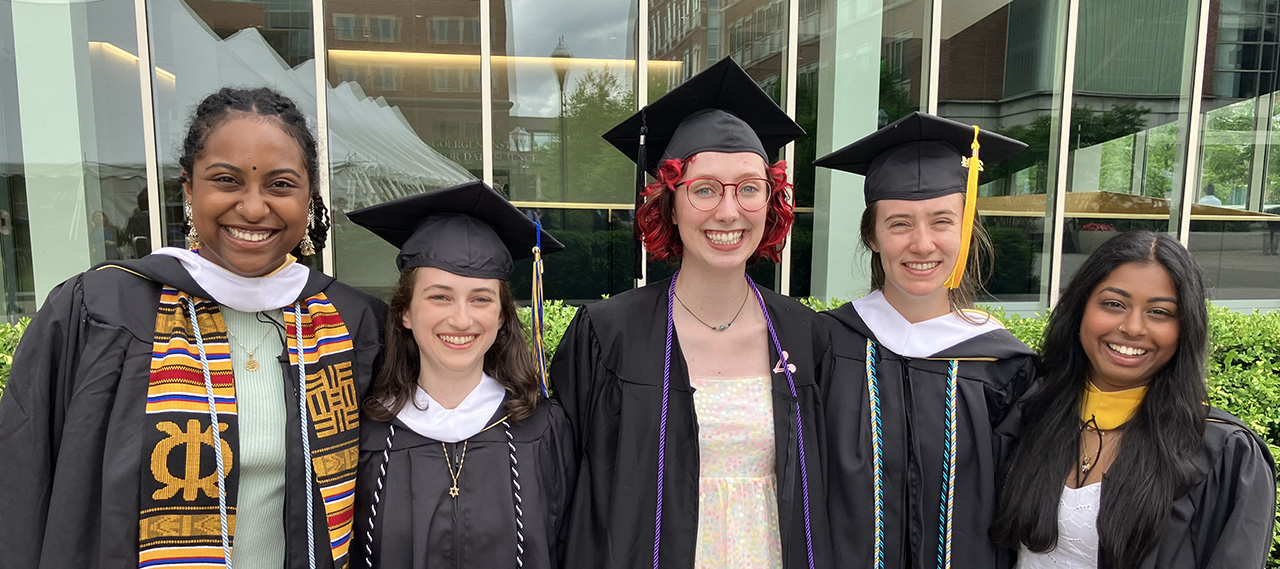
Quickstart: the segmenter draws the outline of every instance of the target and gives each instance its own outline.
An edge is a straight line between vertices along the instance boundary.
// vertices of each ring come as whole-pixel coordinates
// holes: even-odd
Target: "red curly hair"
[[[646,201],[636,210],[636,223],[641,233],[644,245],[656,261],[670,258],[681,259],[683,254],[683,245],[674,222],[674,204],[672,196],[676,185],[683,177],[686,167],[696,156],[685,159],[668,159],[659,166],[656,182],[648,185],[643,193]],[[794,220],[794,205],[787,199],[792,185],[787,180],[785,160],[781,160],[766,168],[766,174],[771,183],[771,190],[763,235],[757,248],[748,260],[748,266],[763,257],[778,264],[788,234]]]

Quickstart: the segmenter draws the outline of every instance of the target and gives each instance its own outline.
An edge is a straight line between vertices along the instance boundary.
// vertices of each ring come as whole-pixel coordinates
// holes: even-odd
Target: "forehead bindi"
[[[266,169],[286,167],[302,170],[297,167],[304,164],[303,152],[300,143],[289,134],[278,120],[246,115],[227,120],[213,129],[208,136],[198,161],[238,163],[256,170],[261,166]]]

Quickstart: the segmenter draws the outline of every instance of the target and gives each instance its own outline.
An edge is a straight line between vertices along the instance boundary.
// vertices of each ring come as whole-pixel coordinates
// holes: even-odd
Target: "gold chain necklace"
[[[260,368],[259,363],[255,357],[256,351],[261,347],[272,330],[268,329],[255,347],[251,350],[245,347],[231,331],[228,327],[228,336],[247,353],[248,358],[244,363],[245,372],[255,372]]]
[[[462,452],[458,456],[458,463],[457,470],[455,471],[445,443],[441,442],[442,449],[446,462],[447,467],[453,483],[449,490],[450,497],[457,498],[460,492],[458,484],[458,480],[463,468],[467,446],[467,441],[464,441]]]

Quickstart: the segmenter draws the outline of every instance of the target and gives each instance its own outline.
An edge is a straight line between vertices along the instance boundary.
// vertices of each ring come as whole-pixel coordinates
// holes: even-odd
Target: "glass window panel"
[[[1240,49],[1260,54],[1254,67],[1242,62],[1240,69],[1267,66],[1266,73],[1235,73],[1223,84],[1206,85],[1202,119],[1204,131],[1200,149],[1199,180],[1193,191],[1188,247],[1208,275],[1214,300],[1280,299],[1280,260],[1276,260],[1273,237],[1280,229],[1280,156],[1273,133],[1280,122],[1275,103],[1275,48],[1280,41],[1274,31],[1274,16],[1240,16],[1232,11],[1257,11],[1265,7],[1247,3],[1243,6],[1215,0],[1209,10],[1220,12],[1222,25],[1234,25],[1241,36],[1260,43],[1247,44]],[[1265,8],[1274,14],[1277,3],[1269,2]],[[1214,75],[1215,82],[1224,79],[1223,74]],[[1215,34],[1209,31],[1210,48]]]
[[[1173,232],[1171,212],[1181,204],[1183,180],[1180,148],[1186,135],[1179,119],[1190,111],[1184,87],[1191,83],[1190,46],[1195,40],[1195,18],[1198,2],[1186,0],[1133,1],[1080,3],[1080,34],[1076,62],[1076,88],[1070,126],[1068,187],[1061,281],[1064,287],[1087,255],[1116,232],[1141,228],[1164,232]]]
[[[395,250],[368,231],[353,225],[340,213],[478,178],[482,172],[483,137],[481,132],[480,47],[478,38],[467,37],[479,22],[479,1],[416,0],[396,3],[375,3],[358,0],[325,0],[325,13],[349,13],[367,22],[369,33],[357,41],[339,41],[327,35],[329,75],[328,104],[331,201],[335,216],[335,274],[345,282],[374,294],[385,292],[396,283]],[[346,68],[358,69],[352,78]]]
[[[810,251],[808,282],[798,277],[807,273],[795,265],[803,260],[793,254],[791,295],[854,298],[867,292],[871,270],[858,238],[858,220],[863,210],[862,177],[813,167],[812,161],[920,108],[927,94],[927,41],[931,4],[926,0],[882,1],[849,4],[832,0],[801,0],[798,36],[797,73],[797,121],[808,132],[795,143],[795,178],[797,205],[816,208],[808,237],[798,234],[792,244],[797,251]]]
[[[578,304],[600,300],[603,295],[617,294],[633,287],[632,269],[632,254],[634,247],[632,237],[633,211],[629,208],[572,209],[562,208],[522,208],[526,215],[537,216],[546,230],[567,246],[564,251],[544,257],[544,294],[546,299],[557,300]],[[516,299],[525,300],[531,298],[531,260],[517,261],[511,284]]]
[[[0,7],[0,277],[4,294],[0,312],[6,320],[32,314],[55,285],[94,264],[138,256],[133,237],[137,235],[144,254],[150,250],[148,225],[129,224],[138,212],[139,198],[147,199],[134,4],[127,0],[105,0],[91,3],[9,2]]]
[[[493,11],[494,49],[493,74],[494,96],[494,179],[514,201],[629,205],[634,202],[634,163],[602,139],[600,135],[636,111],[633,12],[627,0],[613,0],[585,3],[575,0],[518,0],[511,3],[507,11]],[[513,149],[506,144],[515,134],[525,140],[539,140],[545,143],[520,145],[528,150]]]
[[[1054,79],[1061,65],[1063,42],[1056,30],[1066,2],[1017,0],[995,3],[973,0],[944,2],[939,77],[939,115],[1026,141],[1030,148],[1003,162],[988,164],[980,177],[978,210],[996,253],[987,271],[986,292],[981,302],[1037,304],[1043,302],[1040,284],[1050,259],[1043,253],[1050,234],[1046,226],[1047,196],[1053,191],[1050,176],[1050,139],[1054,123]]]

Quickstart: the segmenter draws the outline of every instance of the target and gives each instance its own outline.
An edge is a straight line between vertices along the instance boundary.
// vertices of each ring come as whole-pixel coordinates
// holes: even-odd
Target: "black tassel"
[[[646,149],[647,124],[645,109],[641,109],[640,116],[640,135],[636,162],[637,166],[635,204],[635,213],[633,221],[633,238],[634,242],[633,261],[633,278],[640,280],[643,276],[642,265],[645,258],[645,253],[638,221],[638,214],[640,207],[645,202],[642,194],[646,185],[646,170],[647,166]]]

